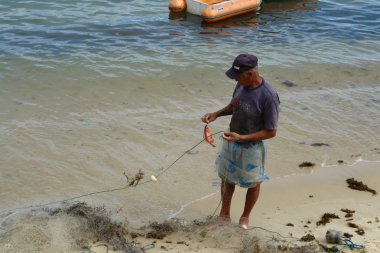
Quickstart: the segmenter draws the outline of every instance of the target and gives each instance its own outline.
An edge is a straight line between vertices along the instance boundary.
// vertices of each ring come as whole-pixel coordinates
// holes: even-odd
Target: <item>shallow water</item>
[[[127,183],[124,173],[131,178],[141,169],[145,174],[144,180],[149,180],[150,174],[160,175],[158,184],[146,184],[131,189],[93,195],[77,199],[124,210],[128,218],[135,223],[170,217],[179,212],[183,205],[218,191],[216,174],[213,165],[216,150],[203,143],[190,151],[172,166],[168,168],[177,158],[202,140],[203,125],[199,119],[204,113],[219,109],[229,101],[234,84],[223,75],[238,52],[250,52],[258,54],[261,74],[277,89],[281,99],[281,117],[278,136],[269,142],[268,174],[273,178],[298,173],[308,173],[311,169],[301,169],[297,166],[304,161],[316,162],[315,170],[322,165],[336,165],[340,159],[345,163],[351,163],[360,156],[370,160],[379,160],[380,127],[379,22],[380,4],[376,1],[265,1],[260,11],[214,24],[203,24],[198,17],[190,15],[172,17],[167,13],[167,1],[157,1],[146,7],[147,1],[105,1],[9,1],[0,5],[0,210],[3,214],[10,210],[62,200],[93,192],[124,187]],[[213,132],[226,130],[229,118],[222,118],[210,125]],[[325,144],[319,147],[312,147],[313,142]]]

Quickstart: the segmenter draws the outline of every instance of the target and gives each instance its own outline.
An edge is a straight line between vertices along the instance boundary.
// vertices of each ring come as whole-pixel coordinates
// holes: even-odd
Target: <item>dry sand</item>
[[[380,252],[380,197],[367,191],[359,191],[348,188],[346,179],[353,178],[366,184],[374,190],[380,191],[380,163],[361,161],[352,165],[343,165],[320,168],[309,174],[299,174],[282,178],[273,179],[263,184],[260,198],[252,213],[249,230],[238,227],[237,222],[243,207],[245,191],[237,188],[232,205],[232,224],[219,224],[212,220],[192,221],[185,218],[155,224],[139,229],[131,229],[121,221],[108,220],[108,212],[103,208],[91,208],[83,204],[82,211],[69,206],[59,209],[39,210],[21,214],[13,214],[2,217],[0,236],[0,252],[145,252],[196,252],[326,252],[321,245],[331,248],[334,244],[327,243],[325,238],[326,230],[332,229],[351,235],[351,241],[366,248],[364,252]],[[185,208],[198,212],[205,217],[214,210],[219,202],[219,193],[208,198],[191,204]],[[339,217],[325,224],[316,225],[326,213],[333,214]],[[352,250],[343,245],[336,245],[341,252],[363,252],[363,250]],[[123,243],[127,243],[128,247],[122,250]],[[302,239],[310,238],[309,242],[300,241]],[[346,217],[351,210],[352,217]]]

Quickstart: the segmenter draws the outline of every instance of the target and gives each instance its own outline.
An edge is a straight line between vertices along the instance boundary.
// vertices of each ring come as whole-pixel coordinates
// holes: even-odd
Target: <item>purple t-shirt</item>
[[[231,102],[233,110],[230,126],[230,131],[245,135],[257,132],[263,129],[276,129],[278,125],[279,111],[279,107],[280,101],[277,93],[269,83],[262,79],[262,83],[256,88],[246,88],[238,83],[235,88]]]

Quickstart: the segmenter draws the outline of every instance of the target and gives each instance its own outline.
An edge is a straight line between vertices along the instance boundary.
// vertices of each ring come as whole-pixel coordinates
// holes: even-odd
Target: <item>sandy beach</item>
[[[336,246],[337,252],[380,252],[379,232],[380,228],[379,216],[380,202],[379,195],[366,191],[350,189],[346,180],[350,178],[361,181],[371,189],[378,191],[380,174],[379,167],[380,163],[375,161],[366,161],[359,158],[354,164],[323,167],[309,174],[299,174],[271,180],[263,184],[260,198],[251,215],[250,227],[246,230],[239,227],[237,223],[243,203],[244,193],[243,189],[237,189],[232,204],[232,224],[222,224],[207,216],[219,203],[219,194],[212,194],[207,198],[188,205],[184,208],[205,214],[204,220],[191,220],[184,217],[166,221],[154,222],[138,229],[129,227],[127,221],[108,219],[102,221],[98,216],[104,211],[104,217],[116,213],[116,210],[106,210],[100,207],[90,207],[85,204],[66,203],[66,207],[37,209],[21,214],[2,216],[0,246],[1,252],[156,252],[334,252],[327,249]],[[350,239],[350,241],[331,244],[326,241],[326,232],[330,229],[341,232],[342,239]],[[322,221],[322,217],[325,213],[336,217]],[[91,215],[96,218],[91,221],[85,219]],[[102,230],[96,231],[103,225]]]
[[[0,13],[0,253],[169,252],[311,252],[361,252],[380,253],[380,199],[380,162],[380,50],[380,17],[380,0],[321,1],[313,0],[264,0],[261,10],[213,24],[204,24],[200,18],[192,15],[176,18],[168,13],[168,1],[152,1],[142,0],[120,1],[101,0],[95,1],[1,1]],[[270,179],[262,184],[260,197],[252,212],[248,229],[242,229],[238,224],[245,198],[245,190],[237,187],[232,204],[232,224],[219,223],[215,220],[220,208],[220,183],[214,163],[221,135],[229,127],[230,117],[222,117],[208,125],[215,136],[216,149],[203,141],[204,124],[200,119],[205,113],[218,110],[230,102],[236,82],[224,76],[239,53],[253,53],[259,58],[259,74],[277,90],[281,101],[278,135],[268,141],[268,158],[265,166]],[[336,236],[337,245],[326,241],[327,231]],[[364,188],[368,191],[360,191],[348,187]],[[150,180],[152,175],[158,179],[155,183]]]

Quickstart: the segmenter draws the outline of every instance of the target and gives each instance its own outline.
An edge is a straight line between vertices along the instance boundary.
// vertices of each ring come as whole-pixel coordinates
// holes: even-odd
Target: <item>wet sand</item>
[[[309,174],[300,174],[274,179],[263,184],[260,198],[253,211],[249,229],[245,230],[239,227],[237,223],[244,201],[244,190],[237,188],[232,205],[232,224],[223,224],[206,219],[207,215],[219,204],[219,194],[212,194],[208,197],[190,204],[174,220],[154,223],[140,228],[129,227],[128,222],[115,218],[108,220],[115,228],[122,224],[122,237],[129,246],[128,250],[115,247],[115,239],[106,242],[96,234],[89,221],[84,219],[85,215],[79,212],[77,215],[57,214],[63,210],[50,212],[39,210],[2,217],[0,236],[0,249],[4,252],[23,252],[27,251],[52,252],[56,250],[64,252],[108,252],[140,252],[144,248],[146,252],[277,252],[324,252],[323,247],[332,248],[334,244],[327,243],[325,237],[327,230],[332,229],[343,233],[357,246],[361,245],[365,247],[366,252],[380,252],[380,242],[378,238],[380,225],[379,221],[380,197],[369,192],[350,189],[346,180],[350,178],[360,181],[378,192],[380,187],[377,179],[380,177],[379,162],[371,162],[358,159],[354,164],[320,168]],[[204,214],[205,219],[195,221],[186,216],[180,217],[190,211]],[[334,218],[323,224],[321,220],[324,214],[333,214],[338,218]],[[117,213],[116,209],[104,212],[106,214]],[[344,245],[335,245],[340,249],[348,248]],[[357,249],[350,252],[363,252]],[[104,210],[98,207],[92,210]]]

